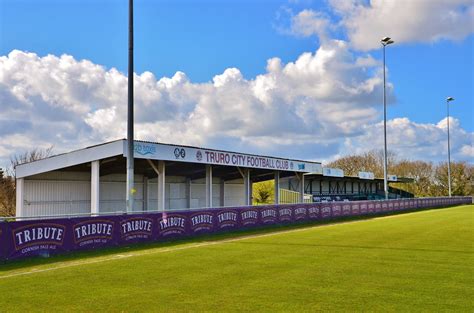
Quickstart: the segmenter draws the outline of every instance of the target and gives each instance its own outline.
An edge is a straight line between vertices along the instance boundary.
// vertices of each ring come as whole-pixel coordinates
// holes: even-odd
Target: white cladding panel
[[[54,172],[35,176],[35,180],[25,178],[25,208],[23,216],[53,215],[90,213],[91,202],[91,191],[90,174],[78,173],[67,173]],[[125,192],[126,188],[125,175],[114,174],[100,177],[100,213],[115,212],[122,212],[126,210]],[[166,177],[165,192],[165,210],[187,209],[186,181],[184,177],[171,177]],[[225,183],[225,206],[244,205],[244,187],[242,182]],[[191,184],[191,208],[205,207],[205,184],[201,182],[196,184],[193,180]],[[134,211],[143,211],[145,207],[143,176],[135,175],[135,194]],[[148,180],[148,211],[157,211],[157,178]],[[215,177],[213,185],[213,206],[217,207],[220,203],[220,180]]]
[[[35,180],[25,180],[24,207],[23,216],[37,216],[86,213],[90,212],[90,182],[86,181],[57,181]]]
[[[187,209],[186,190],[186,183],[165,183],[165,209],[174,210]]]
[[[120,212],[126,212],[126,176],[123,174],[112,174],[100,177],[100,206],[99,213]],[[136,190],[134,201],[133,211],[142,211],[144,207],[143,194],[143,175],[134,175],[134,186]]]
[[[194,207],[206,207],[205,184],[199,183],[192,183],[191,186],[191,200],[192,198],[191,205]]]
[[[242,206],[245,204],[244,193],[244,187],[243,183],[241,184],[225,184],[225,206]]]
[[[328,193],[330,192],[329,187],[329,182],[327,181],[323,181],[321,182],[322,192],[323,194]]]
[[[212,207],[218,207],[220,204],[220,184],[218,183],[213,183],[212,186]]]
[[[290,183],[291,179],[287,177],[285,178],[280,178],[280,188],[282,189],[286,189],[291,190],[290,187]],[[319,184],[318,187],[319,189]]]
[[[126,211],[126,199],[125,195],[126,191],[126,182],[100,182],[100,208],[99,212],[104,213],[109,212]],[[134,201],[134,207],[133,211],[143,211],[143,183],[139,183],[135,182],[135,187],[136,191]]]
[[[28,180],[38,180],[65,181],[90,181],[91,179],[91,173],[89,172],[69,172],[53,171],[51,172],[43,173],[27,177]]]
[[[185,183],[165,183],[165,210],[176,209],[186,209],[186,201],[185,190],[186,186]],[[154,211],[158,210],[158,186],[156,180],[148,182],[148,211]]]

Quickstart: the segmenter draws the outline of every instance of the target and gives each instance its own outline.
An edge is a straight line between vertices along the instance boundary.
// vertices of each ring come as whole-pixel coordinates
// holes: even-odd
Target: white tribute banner
[[[135,141],[134,146],[134,158],[196,163],[253,168],[276,170],[322,174],[322,167],[320,163],[281,158],[270,157],[239,153],[184,146]],[[127,157],[127,150],[124,148],[124,157]],[[126,146],[126,141],[124,141],[124,147]]]

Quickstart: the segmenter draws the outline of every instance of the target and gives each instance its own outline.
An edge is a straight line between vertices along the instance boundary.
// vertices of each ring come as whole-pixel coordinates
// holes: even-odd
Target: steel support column
[[[157,210],[160,211],[164,211],[165,209],[165,197],[166,191],[165,186],[166,170],[165,161],[158,161],[158,167],[154,164],[152,160],[148,159],[147,160],[148,162],[153,169],[157,175]]]
[[[97,160],[91,162],[91,196],[90,213],[93,214],[98,214],[100,210],[100,162],[101,161]]]
[[[296,175],[295,175],[299,181],[298,187],[299,197],[299,203],[304,203],[304,194],[305,190],[304,185],[305,184],[304,179],[304,175],[303,173],[295,172]]]
[[[149,206],[148,187],[148,177],[144,176],[143,177],[143,202],[142,209],[143,211],[147,211]]]
[[[24,178],[17,178],[16,181],[16,217],[23,217],[24,213]]]
[[[206,165],[206,207],[212,207],[213,205],[212,200],[213,196],[212,185],[212,166],[210,165]]]
[[[186,202],[187,208],[191,208],[191,192],[192,188],[191,184],[191,180],[192,179],[188,178],[186,180],[186,191],[185,189],[186,197]]]
[[[222,179],[221,178],[220,185],[220,207],[224,207],[225,205],[225,181]]]
[[[159,170],[158,179],[158,194],[157,192],[158,200],[157,198],[158,204],[158,211],[164,211],[166,207],[165,204],[166,190],[165,186],[166,176],[166,168],[165,161],[159,161],[158,164],[158,172]]]
[[[252,184],[250,176],[250,171],[249,169],[245,169],[243,170],[244,190],[244,195],[245,205],[252,205]]]
[[[274,203],[276,204],[280,204],[280,173],[279,171],[275,171],[274,174]]]

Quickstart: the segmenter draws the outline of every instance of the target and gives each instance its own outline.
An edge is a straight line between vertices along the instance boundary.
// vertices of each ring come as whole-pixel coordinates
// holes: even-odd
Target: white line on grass
[[[42,269],[35,269],[27,271],[13,273],[11,274],[0,276],[0,279],[32,274],[39,273],[76,266],[94,264],[109,261],[117,260],[130,257],[142,256],[152,254],[171,252],[189,249],[215,245],[229,243],[249,239],[266,237],[308,230],[319,227],[326,227],[356,222],[352,221],[353,222],[348,222],[333,224],[314,226],[291,230],[279,231],[266,234],[242,236],[237,238],[212,241],[207,241],[195,244],[190,244],[178,247],[162,248],[152,248],[148,251],[136,252],[132,252],[124,254],[117,254],[110,257],[104,257],[104,258],[81,261],[69,262],[65,264]]]
[[[69,262],[65,264],[41,269],[35,269],[27,271],[16,272],[1,276],[0,279],[8,278],[46,272],[66,268],[77,266],[86,265],[111,261],[132,257],[142,256],[152,254],[171,252],[196,248],[215,245],[228,243],[250,239],[267,237],[290,233],[310,230],[316,228],[329,227],[366,221],[371,221],[369,220],[357,220],[353,221],[322,225],[318,225],[290,230],[278,231],[265,234],[249,235],[236,238],[202,242],[194,244],[186,244],[182,246],[166,248],[152,248],[147,251],[138,252],[122,253],[117,254],[110,257],[104,257],[97,259]],[[400,215],[394,215],[389,217],[404,216],[419,213],[421,212],[413,212]],[[373,219],[382,219],[387,217],[376,217]]]
[[[238,241],[249,239],[265,237],[301,231],[308,230],[316,226],[303,228],[292,230],[280,231],[267,234],[245,236],[236,238],[212,241],[207,241],[200,243],[168,248],[151,248],[150,250],[141,252],[132,252],[124,254],[117,254],[110,257],[81,261],[69,262],[65,264],[42,269],[35,269],[28,271],[18,272],[6,275],[0,276],[0,279],[45,272],[71,267],[99,263],[109,261],[117,260],[130,257],[142,256],[152,254],[171,252],[189,249],[215,245],[228,243]],[[332,224],[330,225],[323,225],[326,226],[332,226],[337,224]]]

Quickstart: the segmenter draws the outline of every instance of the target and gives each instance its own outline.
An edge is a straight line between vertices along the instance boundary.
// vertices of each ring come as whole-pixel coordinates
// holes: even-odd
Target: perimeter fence
[[[9,260],[40,256],[46,257],[54,254],[124,245],[140,242],[165,241],[173,238],[192,237],[197,235],[239,230],[278,224],[287,224],[361,216],[377,215],[419,209],[441,207],[472,203],[472,197],[447,197],[443,198],[429,198],[369,201],[310,203],[200,209],[196,210],[155,212],[91,216],[62,216],[38,219],[6,220],[0,222],[0,260]]]

